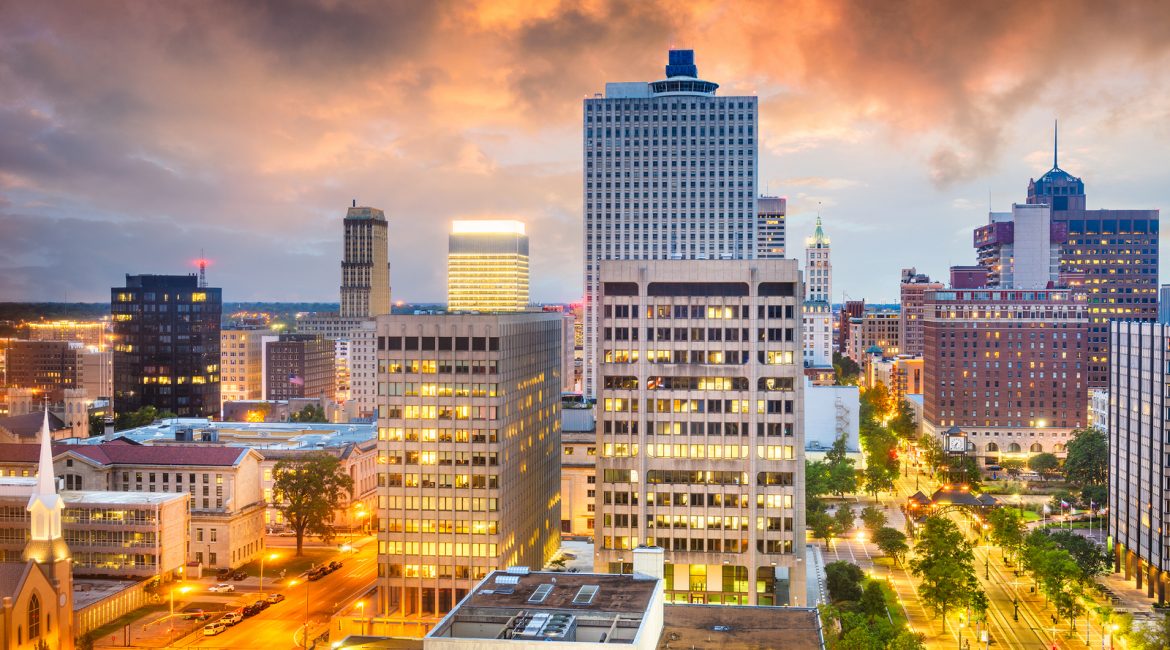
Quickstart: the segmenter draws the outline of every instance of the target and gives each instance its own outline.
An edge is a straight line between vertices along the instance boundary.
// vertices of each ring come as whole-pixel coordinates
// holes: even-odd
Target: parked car
[[[203,631],[204,636],[213,636],[223,632],[228,628],[224,623],[217,621],[217,622],[206,625]]]
[[[328,571],[325,567],[318,567],[308,572],[307,578],[311,581],[315,581],[320,579],[327,575]]]
[[[334,561],[330,562],[329,567],[330,571],[336,571],[342,568],[343,565],[341,561]]]
[[[252,603],[252,606],[257,607],[262,611],[270,606],[270,603],[265,599],[260,599],[262,600],[257,600]]]
[[[234,611],[228,613],[218,621],[228,626],[233,626],[243,620],[243,616],[239,611]]]
[[[230,578],[232,574],[232,570],[229,568],[222,568],[218,570],[216,575],[218,580],[222,581],[226,580]]]
[[[235,589],[233,584],[227,583],[219,583],[209,588],[209,591],[219,593],[234,592]]]
[[[211,614],[201,610],[193,610],[188,612],[184,612],[182,615],[183,620],[192,620],[205,621],[211,618]]]
[[[250,617],[260,613],[261,609],[254,603],[244,607],[242,612],[244,617]]]
[[[283,593],[271,593],[267,599],[269,603],[274,604],[278,603],[286,599]]]
[[[246,572],[242,570],[237,570],[232,574],[232,579],[236,581],[241,581],[247,578],[248,576]]]

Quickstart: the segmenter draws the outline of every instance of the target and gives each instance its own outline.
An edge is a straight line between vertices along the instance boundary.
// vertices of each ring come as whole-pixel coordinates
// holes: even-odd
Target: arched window
[[[1030,452],[1035,453],[1043,453],[1043,446],[1039,443],[1033,443],[1030,447]]]
[[[986,451],[990,453],[994,452],[998,452],[999,450],[998,444],[994,442],[989,442],[986,446]]]
[[[1021,447],[1019,443],[1011,443],[1008,449],[1009,453],[1021,453]]]
[[[39,597],[34,593],[30,598],[27,615],[28,619],[27,625],[28,627],[28,637],[30,641],[40,636],[41,606]]]
[[[1054,453],[1060,453],[1065,451],[1065,445],[1059,443],[1054,445],[1053,449]]]

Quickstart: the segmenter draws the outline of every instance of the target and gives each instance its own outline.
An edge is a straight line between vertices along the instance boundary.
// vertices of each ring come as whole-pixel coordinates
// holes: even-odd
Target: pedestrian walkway
[[[1112,605],[1115,610],[1139,614],[1152,614],[1152,607],[1155,601],[1147,596],[1146,589],[1138,589],[1134,580],[1125,580],[1124,573],[1108,573],[1097,577],[1097,582],[1108,589],[1117,599]]]
[[[825,572],[825,562],[821,549],[818,545],[808,544],[806,548],[806,563],[809,568],[806,572],[807,590],[809,605],[813,607],[829,603],[827,588],[827,578]]]

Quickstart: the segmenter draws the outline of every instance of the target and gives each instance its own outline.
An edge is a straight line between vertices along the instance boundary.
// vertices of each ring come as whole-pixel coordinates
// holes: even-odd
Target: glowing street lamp
[[[182,594],[190,591],[192,587],[186,586],[181,587],[173,587],[170,591],[170,612],[169,617],[171,629],[173,629],[174,605],[174,597],[175,591],[179,591]]]
[[[264,593],[263,587],[265,559],[271,560],[275,560],[279,558],[279,554],[273,553],[266,556],[264,555],[261,556],[259,591],[262,598]]]

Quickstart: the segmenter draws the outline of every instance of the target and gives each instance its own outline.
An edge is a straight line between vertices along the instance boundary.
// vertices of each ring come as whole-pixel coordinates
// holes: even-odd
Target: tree
[[[947,611],[977,603],[975,595],[981,591],[973,566],[974,556],[970,545],[955,524],[948,519],[938,516],[931,516],[924,520],[915,551],[915,556],[910,563],[911,572],[920,579],[919,596],[926,607],[944,618],[944,627]]]
[[[891,431],[895,433],[899,438],[906,439],[913,438],[917,430],[914,411],[909,402],[905,398],[897,400],[895,413],[888,425]]]
[[[1072,440],[1067,444],[1064,465],[1064,472],[1067,480],[1079,486],[1106,485],[1108,478],[1108,464],[1109,452],[1106,434],[1097,427],[1074,429]]]
[[[936,471],[946,466],[948,458],[940,440],[933,436],[923,436],[919,443],[923,459],[927,465],[932,471]]]
[[[1019,459],[1006,459],[1001,462],[1001,466],[1007,474],[1013,478],[1018,478],[1025,466],[1024,460]]]
[[[853,510],[846,504],[840,504],[834,514],[835,527],[838,534],[843,536],[853,528],[855,517]]]
[[[812,533],[814,537],[824,540],[828,540],[833,534],[835,527],[834,519],[827,512],[827,508],[821,503],[820,507],[815,509],[809,509],[806,515],[806,526]]]
[[[810,461],[806,460],[805,485],[806,498],[816,498],[830,493],[829,469],[827,463],[823,461]]]
[[[835,380],[838,385],[857,385],[861,370],[860,366],[853,359],[838,352],[833,352],[833,364],[835,372]]]
[[[77,638],[76,645],[76,650],[94,650],[94,640],[92,635],[89,631]]]
[[[874,532],[874,542],[882,553],[888,557],[892,558],[896,564],[900,564],[903,558],[909,550],[909,546],[905,534],[894,528],[886,526],[880,528]]]
[[[167,411],[159,411],[155,406],[144,406],[135,411],[121,413],[117,415],[115,423],[115,429],[119,431],[123,430],[136,428],[149,425],[157,420],[164,419],[169,419],[177,417],[174,413]]]
[[[294,412],[290,417],[291,422],[319,423],[328,422],[323,408],[319,405],[309,404],[298,412]]]
[[[273,470],[274,482],[274,495],[286,520],[296,533],[297,547],[296,556],[303,556],[303,538],[306,533],[318,535],[327,542],[333,535],[332,522],[336,511],[343,505],[346,496],[352,496],[353,480],[345,471],[336,457],[324,452],[312,452],[304,455],[278,461]]]
[[[1055,472],[1060,466],[1060,461],[1054,454],[1045,452],[1034,455],[1028,461],[1028,465],[1030,469],[1045,477],[1050,474]]]
[[[104,435],[105,427],[104,417],[96,414],[91,414],[88,418],[88,437],[99,437]]]
[[[991,528],[991,539],[1005,551],[1018,556],[1024,542],[1026,531],[1024,523],[1020,515],[1015,509],[1007,508],[998,508],[990,511],[987,516],[988,522]]]
[[[859,611],[870,617],[871,620],[880,616],[884,618],[887,613],[884,591],[880,583],[876,580],[868,580],[864,587],[858,605]]]
[[[842,434],[836,438],[830,450],[826,454],[826,466],[829,492],[842,498],[846,493],[851,493],[857,491],[857,474],[854,460],[847,457],[847,442],[846,435]]]
[[[865,575],[859,567],[851,563],[843,561],[836,561],[825,565],[826,584],[832,603],[838,603],[844,601],[858,601],[862,595],[861,581]]]
[[[1081,489],[1080,496],[1081,503],[1084,507],[1089,508],[1095,511],[1099,510],[1105,506],[1108,500],[1108,489],[1107,485],[1086,485]]]
[[[1131,632],[1129,646],[1142,650],[1161,650],[1170,646],[1170,613],[1165,613],[1155,624],[1138,627]]]
[[[1058,547],[1068,552],[1086,581],[1104,573],[1110,567],[1111,559],[1109,554],[1094,542],[1087,538],[1068,530],[1042,529],[1051,541]]]
[[[861,518],[865,527],[870,533],[874,533],[879,529],[885,526],[887,522],[887,517],[884,510],[874,505],[866,505],[861,512]]]

